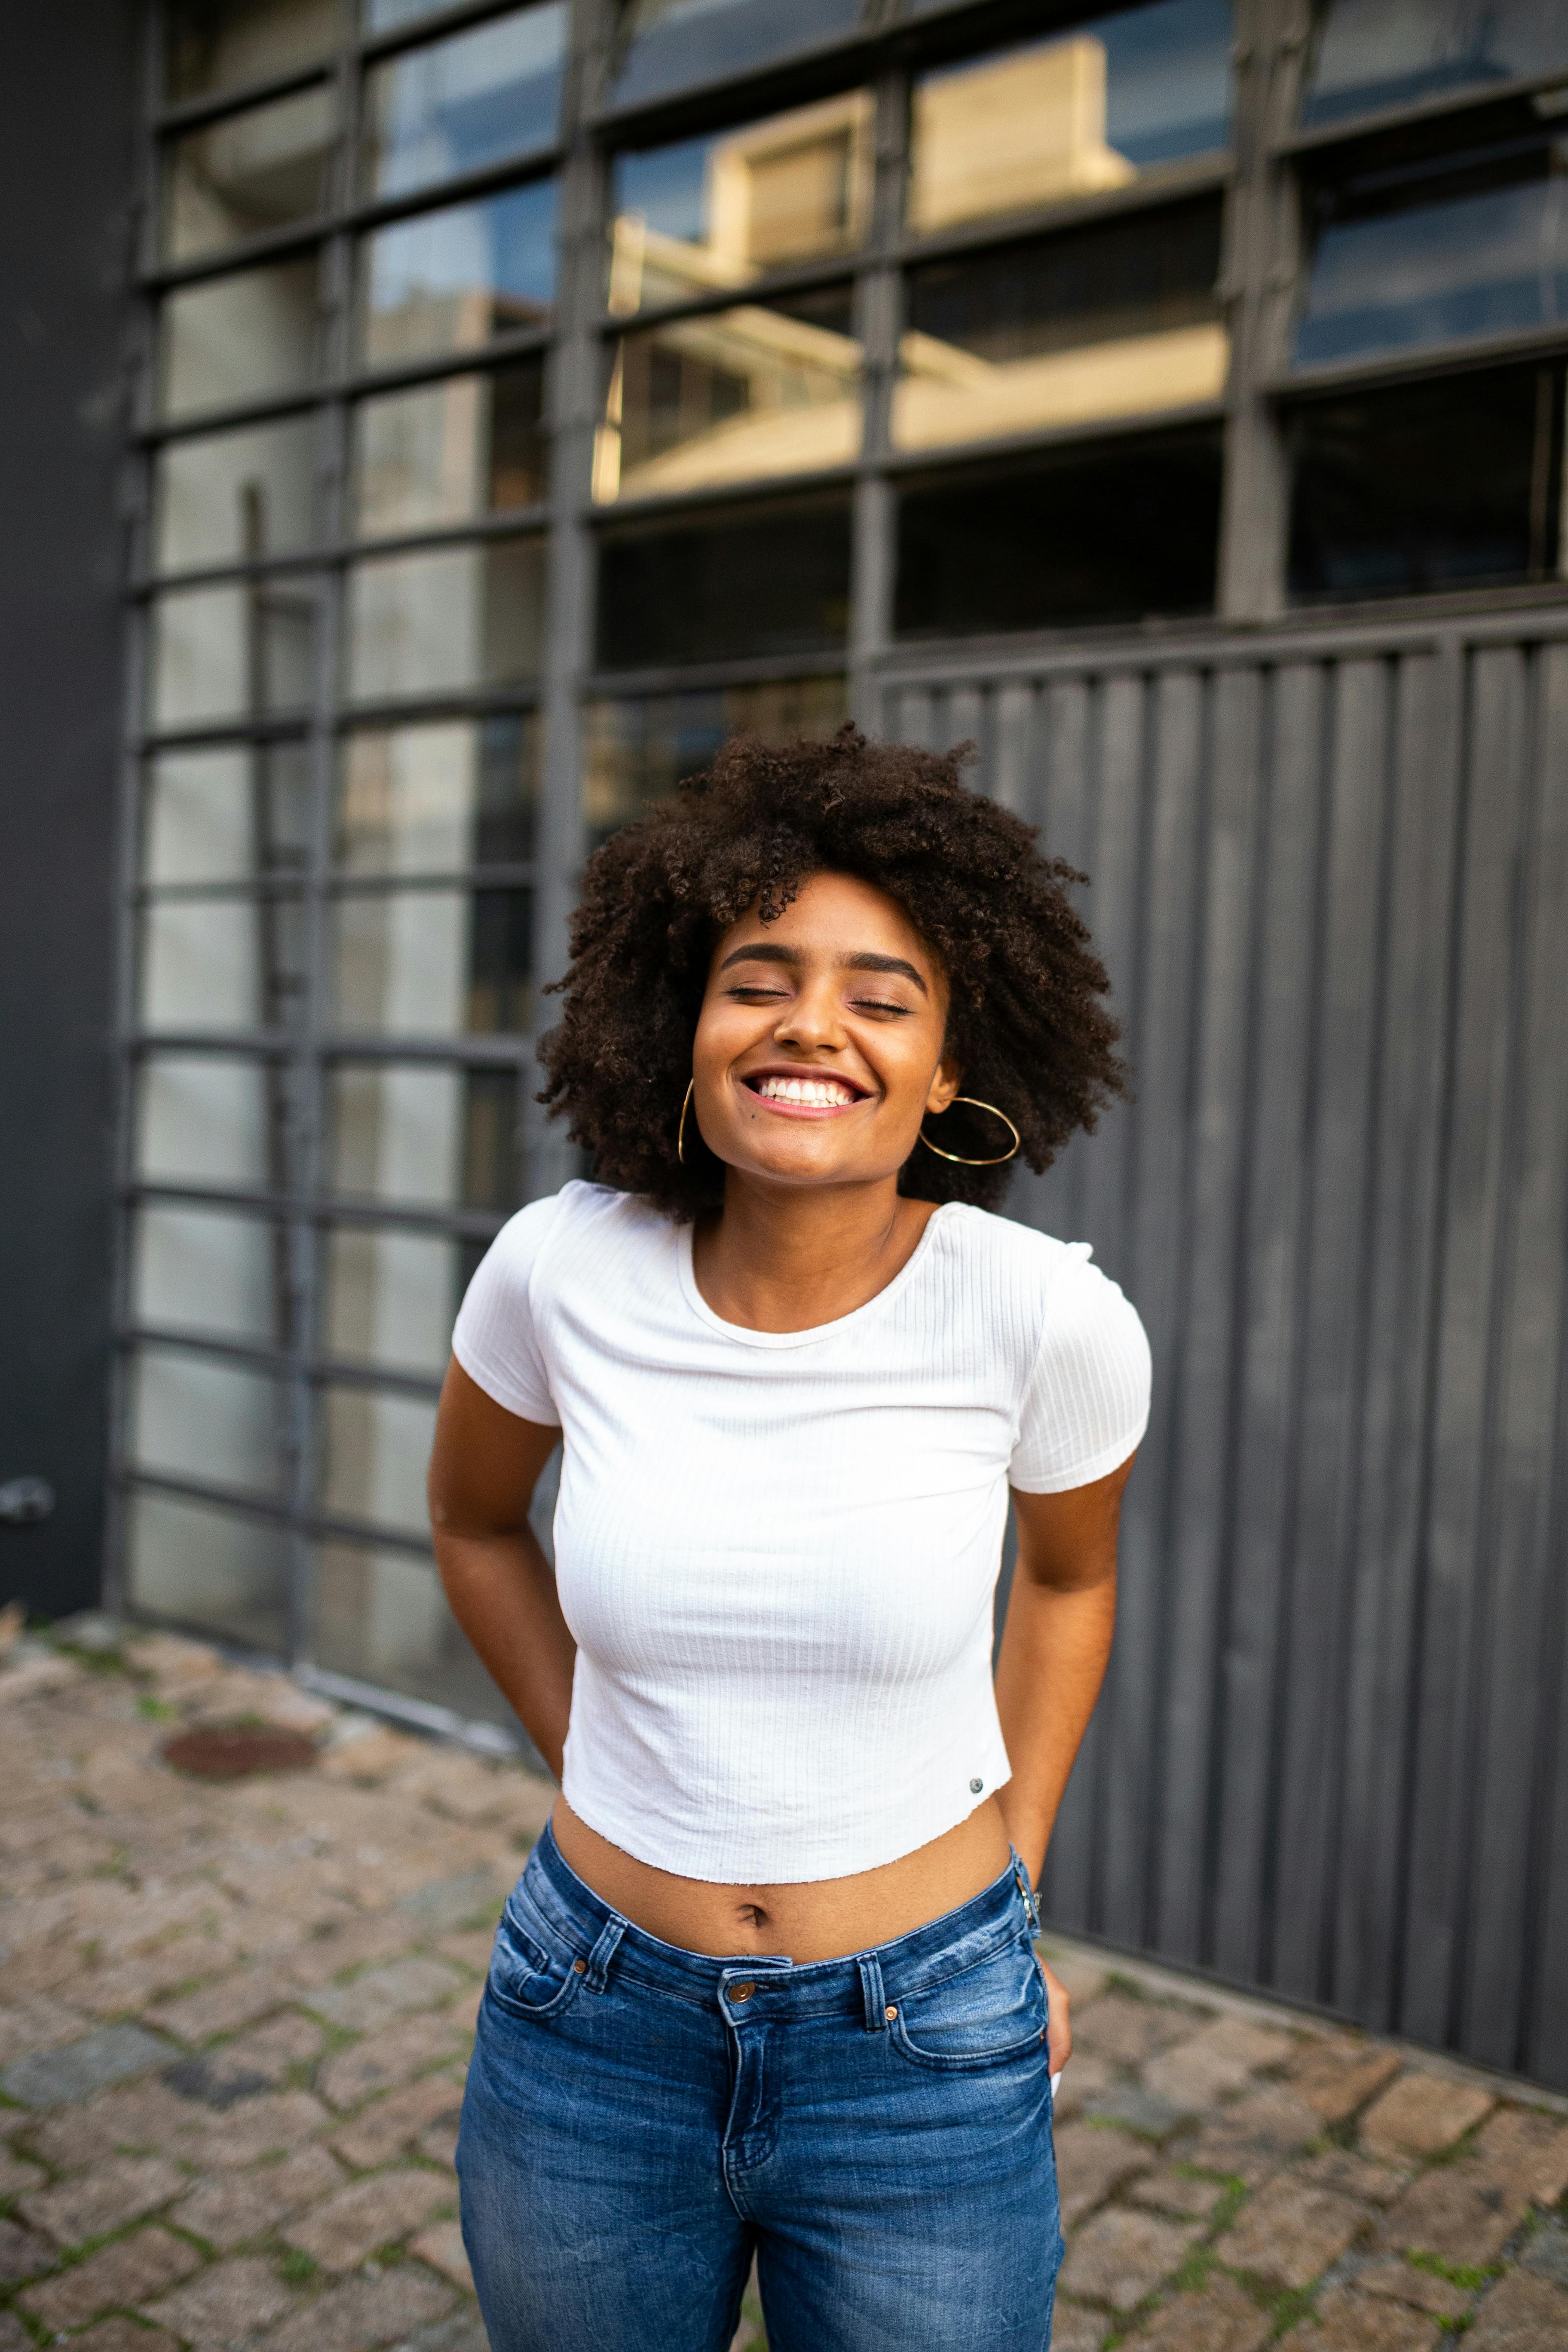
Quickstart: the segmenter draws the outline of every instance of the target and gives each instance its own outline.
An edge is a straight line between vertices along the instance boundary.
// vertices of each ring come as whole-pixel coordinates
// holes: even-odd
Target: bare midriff
[[[620,1916],[668,1943],[708,1956],[780,1955],[804,1964],[861,1952],[910,1932],[962,1905],[993,1883],[1009,1863],[1010,1846],[1000,1807],[992,1796],[955,1827],[914,1852],[877,1868],[828,1880],[773,1885],[718,1885],[671,1874],[636,1859],[588,1827],[559,1796],[551,1821],[562,1855],[580,1878]]]

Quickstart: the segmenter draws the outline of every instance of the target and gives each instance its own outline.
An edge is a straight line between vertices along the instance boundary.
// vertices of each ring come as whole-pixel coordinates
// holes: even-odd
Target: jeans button
[[[737,2002],[744,2002],[752,1997],[755,1990],[754,1983],[749,1981],[730,1987],[730,1993],[731,2000]]]

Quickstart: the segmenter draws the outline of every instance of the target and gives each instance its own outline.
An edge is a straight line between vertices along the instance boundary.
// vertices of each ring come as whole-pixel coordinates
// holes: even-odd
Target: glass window
[[[314,255],[177,289],[165,299],[161,318],[162,415],[174,419],[215,407],[295,391],[313,381],[319,363],[318,263]]]
[[[301,1017],[305,985],[303,914],[300,900],[268,895],[254,901],[182,899],[156,903],[143,909],[141,925],[139,971],[140,1020],[146,1029],[215,1030],[289,1026]]]
[[[173,141],[164,152],[161,245],[164,260],[187,261],[314,216],[328,209],[331,150],[337,124],[333,88],[324,82],[284,99],[232,115]]]
[[[332,1358],[437,1376],[445,1370],[459,1292],[463,1246],[455,1237],[371,1226],[333,1225],[323,1235],[321,1345]]]
[[[1231,0],[1154,0],[1152,4],[1092,18],[1067,33],[925,75],[916,82],[912,101],[908,222],[920,232],[1130,185],[1166,164],[1226,148],[1229,138]]]
[[[300,871],[306,860],[310,771],[308,748],[299,742],[167,752],[147,763],[142,821],[142,879],[153,886],[229,881]]]
[[[321,1397],[321,1506],[330,1513],[425,1535],[429,1526],[425,1481],[435,1429],[436,1401],[329,1383]]]
[[[526,861],[533,856],[541,722],[533,713],[502,713],[474,721],[460,720],[355,731],[344,744],[339,777],[335,856],[348,870],[362,873],[451,872],[472,866]]]
[[[543,421],[544,363],[542,356],[489,373],[463,375],[361,403],[354,418],[354,495],[356,530],[362,537],[430,530],[537,503],[543,496],[546,442]]]
[[[315,600],[309,583],[269,581],[227,586],[166,592],[156,600],[152,612],[151,723],[160,728],[222,721],[303,708],[309,701],[312,686]]]
[[[362,699],[516,683],[537,673],[542,649],[545,550],[542,539],[531,538],[388,558],[364,563],[350,575],[348,604],[348,673],[350,693]]]
[[[318,1548],[314,1560],[310,1655],[319,1667],[450,1707],[465,1719],[494,1722],[517,1734],[518,1723],[468,1644],[447,1602],[432,1561],[405,1550],[331,1541]]]
[[[168,96],[174,102],[280,76],[325,58],[352,28],[348,0],[174,0],[165,16],[165,48]]]
[[[873,163],[870,94],[859,89],[766,120],[644,152],[622,152],[612,165],[608,307],[617,314],[749,283],[771,268],[848,251],[862,242],[868,222]]]
[[[1303,120],[1312,125],[1363,112],[1402,106],[1452,91],[1544,73],[1568,62],[1568,19],[1559,0],[1328,0],[1310,70]]]
[[[621,338],[614,354],[605,415],[594,448],[594,493],[599,500],[658,494],[821,468],[853,461],[861,448],[860,345],[851,333],[852,297],[847,287],[683,320]]]
[[[609,88],[615,102],[629,104],[693,83],[731,76],[855,30],[862,14],[862,0],[795,0],[785,9],[775,0],[631,0],[621,15]]]
[[[368,894],[347,894],[334,901],[331,929],[334,1018],[347,1030],[408,1036],[527,1031],[531,1015],[531,893],[523,887],[466,892],[447,888],[397,888]]]
[[[1215,290],[1220,250],[1220,205],[1205,201],[974,256],[935,261],[910,271],[892,423],[898,446],[926,447],[1185,406],[1222,396],[1230,349]]]
[[[1296,337],[1297,363],[1332,362],[1373,352],[1534,329],[1568,320],[1568,223],[1564,219],[1564,145],[1556,140],[1513,143],[1506,150],[1377,173],[1323,191],[1305,307]]]
[[[267,1345],[278,1344],[287,1331],[289,1318],[289,1274],[285,1230],[279,1224],[224,1211],[147,1201],[136,1209],[132,1230],[131,1309],[134,1321]]]
[[[523,1199],[521,1085],[516,1071],[343,1062],[329,1072],[329,1164],[331,1187],[343,1196],[393,1203],[509,1212]]]
[[[370,69],[366,83],[362,180],[368,194],[385,196],[408,193],[551,145],[555,139],[569,16],[564,0],[544,0],[546,4],[479,25],[423,47],[401,52]]]
[[[772,743],[831,735],[848,717],[847,681],[840,676],[734,686],[720,689],[592,701],[584,711],[584,811],[591,848],[710,763],[721,745],[731,734],[744,730]]]
[[[258,1651],[281,1651],[287,1636],[289,1547],[285,1529],[272,1523],[228,1513],[172,1496],[142,1492],[129,1498],[128,1580],[131,1599],[138,1609],[202,1629]]]
[[[1212,610],[1215,597],[1222,438],[1217,427],[1061,449],[1022,467],[959,475],[904,488],[899,499],[897,629],[902,636],[942,635],[1111,623]]]
[[[178,1053],[146,1055],[138,1067],[136,1091],[136,1173],[146,1181],[184,1181],[205,1185],[266,1186],[268,1179],[272,1119],[267,1066],[258,1060]]]
[[[843,644],[847,629],[849,577],[849,509],[847,499],[833,499],[730,512],[679,524],[605,535],[601,550],[599,574],[599,660],[605,668],[630,668],[827,649]]]
[[[227,563],[262,555],[290,553],[310,546],[314,537],[316,424],[312,417],[292,417],[275,423],[167,444],[158,452],[155,467],[155,565],[161,571]]]
[[[169,1475],[263,1492],[277,1492],[283,1480],[280,1441],[284,1427],[280,1390],[272,1375],[201,1352],[143,1344],[132,1361],[129,1456],[134,1466]]]
[[[362,252],[362,350],[373,364],[472,350],[512,331],[549,328],[555,294],[555,183],[546,181],[395,223],[366,238]]]
[[[1354,395],[1300,408],[1289,425],[1294,463],[1289,583],[1296,601],[1409,594],[1433,590],[1545,579],[1562,570],[1559,532],[1563,370],[1556,365],[1512,369]]]

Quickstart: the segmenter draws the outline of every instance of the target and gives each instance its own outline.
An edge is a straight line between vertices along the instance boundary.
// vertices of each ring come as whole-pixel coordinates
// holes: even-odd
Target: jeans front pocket
[[[1047,2065],[1047,2000],[1043,1978],[1029,1937],[1020,1933],[994,1952],[957,1973],[914,1990],[900,2000],[889,2028],[894,2048],[912,2063],[942,2070],[974,2071],[1034,2058]]]
[[[525,1874],[506,1904],[496,1935],[486,1992],[500,2010],[517,2018],[536,2019],[557,2013],[573,2000],[585,1975],[586,1959],[529,1896]]]

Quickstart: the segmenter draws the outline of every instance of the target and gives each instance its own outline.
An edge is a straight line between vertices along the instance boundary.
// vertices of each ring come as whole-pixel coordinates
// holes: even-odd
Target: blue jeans
[[[599,2352],[615,2344],[663,2352],[727,2352],[754,2252],[771,2352],[1047,2352],[1062,2245],[1052,2140],[1046,1995],[1017,1877],[1011,1868],[969,1903],[907,1936],[856,1957],[799,1966],[777,1958],[709,1958],[664,1943],[616,1914],[571,1871],[546,1829],[507,1906],[499,1928],[462,2113],[458,2156],[463,2233],[493,2352]]]

